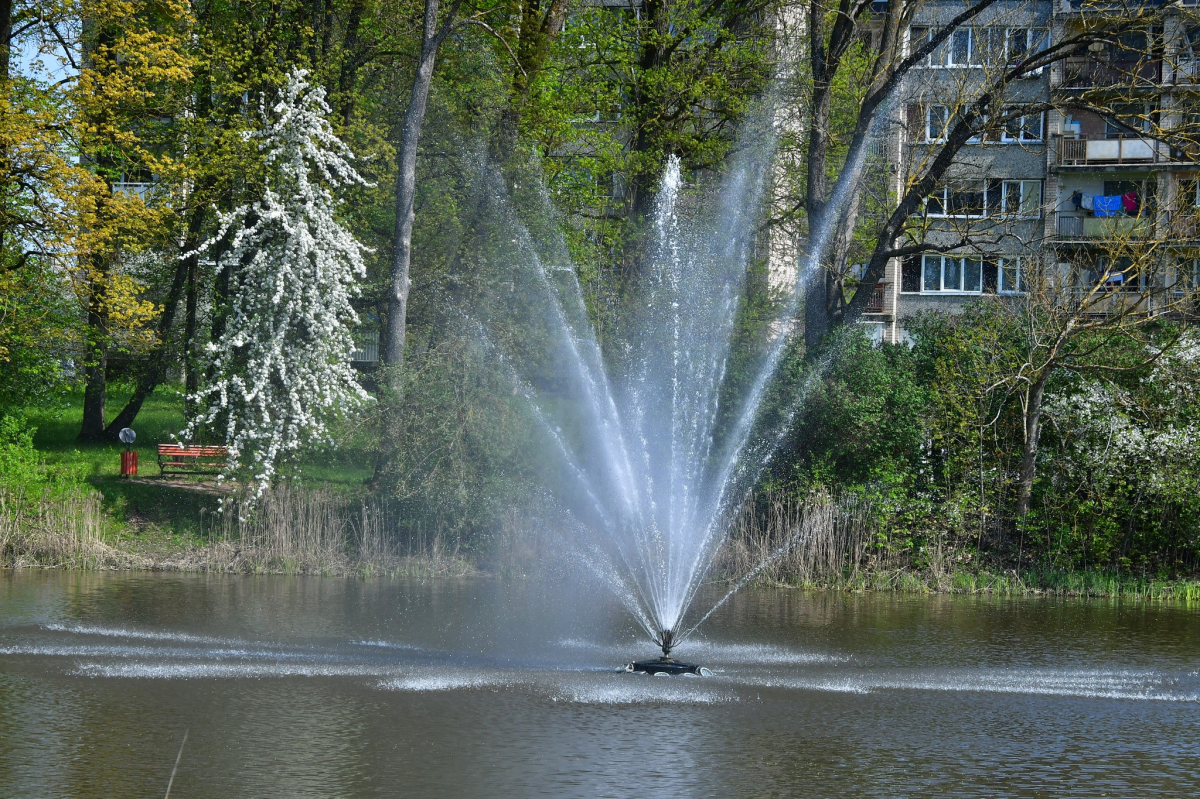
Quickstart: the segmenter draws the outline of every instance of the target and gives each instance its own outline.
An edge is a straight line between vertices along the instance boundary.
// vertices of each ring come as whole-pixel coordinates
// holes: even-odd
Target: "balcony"
[[[1060,87],[1071,89],[1094,89],[1114,87],[1130,88],[1153,88],[1161,84],[1163,72],[1162,62],[1157,60],[1141,62],[1115,62],[1103,63],[1088,59],[1068,59],[1063,62]]]
[[[1116,138],[1058,137],[1056,165],[1067,167],[1094,166],[1142,166],[1174,162],[1170,149],[1166,144],[1147,138]]]
[[[1200,239],[1200,208],[1193,207],[1177,211],[1172,210],[1165,213],[1165,226],[1166,236],[1172,243],[1179,243],[1187,241],[1194,241]]]
[[[1055,213],[1056,221],[1054,228],[1057,241],[1064,243],[1076,242],[1083,243],[1092,243],[1105,240],[1114,240],[1141,239],[1152,235],[1154,228],[1151,216],[1128,216],[1098,217],[1069,213]]]
[[[380,332],[376,331],[364,331],[354,334],[355,349],[351,352],[351,362],[371,364],[379,362],[379,348]]]
[[[112,190],[114,194],[122,194],[128,197],[136,197],[142,200],[144,203],[149,202],[156,188],[155,182],[143,182],[120,180],[112,183]]]
[[[871,295],[864,310],[864,314],[883,314],[885,311],[885,283],[882,282],[874,284]]]
[[[1055,15],[1070,15],[1084,13],[1103,15],[1117,13],[1129,13],[1133,10],[1146,10],[1170,4],[1174,0],[1141,0],[1135,4],[1131,4],[1125,0],[1056,0],[1053,7]],[[1181,5],[1196,5],[1197,0],[1182,0]]]

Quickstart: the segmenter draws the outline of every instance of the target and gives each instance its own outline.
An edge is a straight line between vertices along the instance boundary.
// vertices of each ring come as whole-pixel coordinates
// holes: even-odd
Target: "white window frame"
[[[981,66],[975,55],[977,49],[976,45],[975,27],[959,27],[951,32],[946,41],[947,47],[945,68],[961,69]],[[965,37],[966,43],[966,60],[961,63],[955,60],[955,54],[960,37]]]
[[[925,134],[924,141],[927,143],[944,143],[946,140],[946,135],[948,131],[950,119],[950,107],[940,104],[930,104],[925,107]],[[933,136],[930,134],[935,132],[935,125],[939,124],[934,118],[934,109],[942,109],[942,115],[940,135]]]
[[[1025,259],[1021,257],[1011,257],[997,259],[997,293],[1003,295],[1015,295],[1024,293],[1024,283]],[[1016,287],[1010,287],[1005,277],[1007,268],[1011,268],[1015,264]]]
[[[961,295],[976,296],[983,294],[983,258],[979,256],[966,256],[931,254],[922,255],[919,293],[927,295]],[[978,287],[974,289],[965,288],[967,281],[967,273],[970,268],[974,270]],[[957,287],[946,288],[946,283],[948,268],[957,274]],[[934,270],[936,274],[936,288],[928,288],[927,270]]]
[[[1010,57],[1014,41],[1023,41],[1023,53],[1037,52],[1043,45],[1047,31],[1042,28],[991,26],[964,26],[951,32],[941,44],[916,66],[925,68],[946,69],[962,69],[987,67],[1001,63],[1007,67],[1015,66],[1021,61]],[[924,42],[930,41],[936,26],[913,25],[908,28],[908,54],[913,53]],[[961,63],[955,59],[956,46],[962,37],[966,38],[967,52],[965,61]],[[998,44],[1003,51],[999,54],[991,52],[993,44]],[[1028,71],[1029,75],[1041,74],[1043,67]],[[922,30],[920,37],[914,37],[914,29]]]
[[[980,219],[988,217],[988,181],[984,180],[958,181],[951,180],[939,186],[925,201],[926,216],[933,218],[960,219]],[[969,184],[981,187],[978,193],[983,197],[979,214],[937,213],[929,210],[929,199],[940,193],[941,199],[941,204],[943,211],[949,207],[954,185],[963,186]]]
[[[1043,187],[1041,180],[1002,180],[1001,185],[999,209],[1002,215],[1020,218],[1034,219],[1041,218],[1042,212]],[[1036,196],[1036,203],[1031,200],[1031,196]],[[1015,202],[1012,201],[1015,194]]]
[[[1034,115],[1025,115],[1013,119],[1001,126],[1000,139],[1001,143],[1021,143],[1025,144],[1044,143],[1045,139],[1045,112]],[[1040,121],[1039,129],[1041,134],[1036,138],[1026,137],[1026,132],[1029,128],[1028,120],[1039,117]],[[1017,137],[1010,136],[1009,125],[1017,122],[1019,133]]]
[[[1045,29],[1024,27],[1009,27],[1005,29],[1004,44],[1004,64],[1008,67],[1015,67],[1024,60],[1012,57],[1013,44],[1014,40],[1024,39],[1022,54],[1027,55],[1032,52],[1036,52],[1042,48],[1046,33]],[[1040,74],[1045,67],[1040,67],[1026,73],[1032,75]]]

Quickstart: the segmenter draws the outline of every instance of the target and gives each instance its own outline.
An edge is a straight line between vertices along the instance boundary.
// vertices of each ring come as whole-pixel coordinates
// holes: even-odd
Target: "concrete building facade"
[[[1094,262],[1100,275],[1108,244],[1116,238],[1156,237],[1174,243],[1158,256],[1168,262],[1148,280],[1166,281],[1181,290],[1198,286],[1200,268],[1186,248],[1200,239],[1198,220],[1200,153],[1170,146],[1153,135],[1198,118],[1195,96],[1200,86],[1200,32],[1188,7],[1176,7],[1158,12],[1153,30],[1119,37],[1090,47],[1086,55],[1059,61],[1018,81],[1008,93],[1013,104],[1043,106],[1046,110],[1014,118],[965,145],[914,225],[924,241],[939,250],[890,262],[862,320],[880,341],[905,342],[905,322],[924,310],[954,312],[983,295],[1021,295],[1029,269],[1061,269]],[[1000,69],[1078,32],[1087,14],[1097,14],[1095,4],[1084,8],[1078,0],[1030,0],[997,3],[951,37],[906,78],[888,141],[897,195],[936,153],[955,114]],[[934,0],[915,13],[908,35],[908,53],[927,36],[963,10],[961,2]],[[1072,105],[1072,99],[1093,101],[1108,86],[1121,101],[1121,116],[1110,118]]]

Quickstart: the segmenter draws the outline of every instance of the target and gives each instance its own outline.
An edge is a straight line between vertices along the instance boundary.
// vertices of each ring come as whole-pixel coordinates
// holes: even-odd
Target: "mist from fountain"
[[[754,249],[773,150],[770,140],[744,147],[716,194],[708,202],[687,204],[680,159],[670,156],[661,179],[642,284],[619,347],[606,358],[590,320],[576,271],[560,241],[549,249],[512,215],[502,222],[517,232],[518,261],[531,266],[531,303],[545,303],[540,315],[559,378],[569,385],[569,414],[510,364],[510,375],[561,461],[577,557],[624,605],[666,655],[716,609],[709,609],[689,627],[684,620],[725,536],[724,521],[746,495],[774,453],[821,366],[811,371],[776,426],[764,429],[759,415],[789,343],[805,286],[822,272],[821,260],[833,228],[817,231],[797,270],[797,284],[784,303],[772,339],[739,393],[730,389],[728,373],[738,311]],[[835,220],[862,169],[864,152],[852,152],[829,204]]]

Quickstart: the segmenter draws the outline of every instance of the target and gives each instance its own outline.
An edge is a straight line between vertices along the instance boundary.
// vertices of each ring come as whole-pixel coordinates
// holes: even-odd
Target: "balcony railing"
[[[1097,217],[1082,215],[1058,213],[1055,228],[1057,238],[1061,241],[1079,241],[1116,240],[1134,238],[1146,238],[1153,233],[1154,226],[1151,216],[1129,216]]]
[[[871,296],[864,310],[864,313],[871,314],[880,314],[884,313],[885,305],[885,283],[876,283],[872,290]]]
[[[144,202],[148,201],[155,190],[156,184],[152,182],[137,182],[120,180],[112,183],[112,189],[114,194],[120,193],[130,197],[136,196]]]
[[[1161,61],[1100,63],[1092,60],[1070,59],[1063,62],[1061,86],[1065,88],[1073,88],[1086,89],[1112,87],[1138,87],[1151,88],[1162,83],[1163,70]]]
[[[1172,162],[1170,147],[1162,143],[1148,138],[1114,138],[1058,137],[1057,162],[1059,166],[1145,165]]]
[[[1179,242],[1200,239],[1200,208],[1193,207],[1177,211],[1173,210],[1165,212],[1165,225],[1166,235],[1171,242]]]
[[[1054,12],[1058,14],[1077,14],[1081,12],[1101,13],[1121,12],[1130,13],[1131,5],[1127,0],[1058,0],[1054,5]],[[1149,9],[1171,4],[1174,0],[1141,0],[1131,6],[1136,9]],[[1196,5],[1198,0],[1182,0],[1181,5]]]

